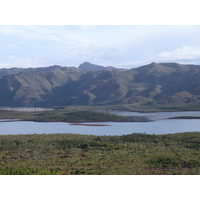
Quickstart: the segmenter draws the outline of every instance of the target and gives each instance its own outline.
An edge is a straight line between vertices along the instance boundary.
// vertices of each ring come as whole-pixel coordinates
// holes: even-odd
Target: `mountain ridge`
[[[85,62],[81,64],[80,64],[78,68],[82,69],[83,70],[90,70],[94,71],[99,70],[108,70],[106,69],[120,70],[124,71],[128,69],[122,68],[118,68],[111,66],[103,67],[105,66],[93,64],[89,62]]]
[[[81,67],[64,67],[57,65],[48,67],[32,68],[24,70],[21,69],[13,71],[11,70],[5,75],[0,78],[0,106],[20,107],[39,106],[47,107],[58,106],[81,105],[118,105],[122,104],[135,105],[153,105],[157,104],[162,105],[182,105],[196,103],[200,103],[200,65],[185,65],[177,63],[157,63],[153,62],[153,63],[135,68],[124,70],[118,70],[97,65],[95,70],[86,70]]]

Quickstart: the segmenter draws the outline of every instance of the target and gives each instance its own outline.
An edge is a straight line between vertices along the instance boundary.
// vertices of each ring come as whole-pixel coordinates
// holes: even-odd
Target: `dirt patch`
[[[81,149],[79,153],[79,157],[83,157],[84,155],[87,151],[87,149]]]

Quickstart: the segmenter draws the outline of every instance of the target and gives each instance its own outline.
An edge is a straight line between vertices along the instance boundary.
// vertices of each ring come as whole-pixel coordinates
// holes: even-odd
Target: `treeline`
[[[113,114],[105,113],[106,112],[87,111],[83,111],[67,112],[59,111],[56,111],[52,112],[45,112],[35,115],[35,120],[33,121],[47,121],[51,122],[55,121],[66,122],[104,122],[108,121],[119,122],[127,122],[128,120],[126,117]]]
[[[144,117],[138,117],[136,116],[132,117],[128,116],[128,117],[104,112],[92,111],[73,111],[57,110],[49,111],[31,112],[27,112],[9,111],[3,110],[1,111],[0,112],[0,119],[18,119],[27,121],[46,122],[97,122],[128,122],[143,121],[147,121],[149,120]]]

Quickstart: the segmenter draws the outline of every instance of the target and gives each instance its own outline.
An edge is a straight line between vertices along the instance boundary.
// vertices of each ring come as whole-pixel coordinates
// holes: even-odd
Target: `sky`
[[[73,66],[77,67],[82,63],[86,61],[95,64],[106,66],[111,66],[123,68],[132,68],[137,67],[154,62],[177,62],[183,64],[200,64],[200,25],[0,25],[0,68],[23,67],[21,68],[36,67],[42,67],[54,65],[69,66]]]
[[[176,62],[190,64],[200,64],[200,46],[199,1],[195,0],[185,1],[167,0],[168,1],[152,0],[100,0],[72,0],[74,1],[64,0],[49,1],[41,0],[28,1],[22,0],[7,0],[1,2],[0,11],[0,68],[23,67],[23,68],[34,67],[43,67],[50,66],[55,64],[65,66],[78,66],[85,61],[105,66],[112,66],[126,68],[132,68],[137,67],[154,62]],[[115,193],[111,192],[110,196],[116,198],[124,198],[132,195],[132,190],[133,186],[130,181],[134,184],[134,196],[141,198],[141,194],[147,198],[152,194],[154,199],[159,199],[167,186],[179,198],[185,198],[198,196],[198,191],[195,177],[187,181],[194,183],[189,186],[185,184],[186,177],[182,180],[173,178],[173,183],[171,180],[162,177],[157,180],[154,177],[143,180],[139,177],[136,182],[126,178],[122,180],[124,188],[120,185],[117,176],[117,180],[106,179],[106,181],[109,185],[109,191],[113,191],[120,186],[120,192]],[[9,193],[10,187],[4,187],[3,191],[6,197],[10,194],[15,198],[22,186],[28,192],[20,199],[27,199],[27,195],[38,183],[38,178],[34,181],[29,178],[25,180],[10,180],[6,177],[2,182],[4,186],[8,186],[4,183],[13,184],[15,192]],[[49,197],[63,198],[64,193],[66,186],[66,182],[58,181],[56,176],[56,185],[49,181],[40,180],[42,187],[37,187],[37,191],[45,191],[43,195],[46,199],[47,194],[45,189],[52,188],[53,193],[51,192]],[[89,187],[98,192],[99,188],[105,183],[105,177],[101,180],[96,178],[87,181],[86,188],[81,185],[79,191],[81,199]],[[83,180],[77,181],[72,178],[67,186],[69,195],[77,194],[77,187],[73,187]],[[147,191],[144,195],[144,187],[140,186],[147,182],[145,189]],[[185,188],[187,192],[182,194],[179,191]],[[155,186],[158,190],[156,198],[154,192]],[[165,194],[166,198],[170,199],[171,193]],[[191,187],[191,191],[187,189]]]
[[[172,0],[165,1],[155,0],[150,1],[146,0],[125,0],[121,1],[107,0],[96,1],[92,0],[87,0],[83,1],[79,0],[68,1],[60,0],[47,2],[42,0],[27,1],[21,0],[16,1],[12,0],[7,0],[1,4],[0,11],[0,68],[6,68],[19,67],[23,68],[34,67],[44,67],[53,65],[70,66],[78,67],[81,63],[86,62],[106,66],[112,66],[122,68],[134,68],[154,62],[177,62],[183,64],[200,64],[200,29],[198,12],[199,4],[197,0],[190,0],[189,4],[183,1],[180,8],[180,2]]]

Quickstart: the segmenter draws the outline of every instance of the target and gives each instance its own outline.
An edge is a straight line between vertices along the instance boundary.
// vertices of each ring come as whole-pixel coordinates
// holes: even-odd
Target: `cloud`
[[[16,59],[15,64],[15,65],[19,67],[20,66],[23,68],[36,67],[40,67],[40,63],[37,61],[27,57],[25,58],[20,58]]]
[[[11,55],[7,57],[1,62],[0,63],[0,68],[8,68],[17,67],[21,68],[38,67],[42,66],[42,62],[38,61],[40,60],[35,60],[28,57],[18,57],[14,55]]]
[[[172,51],[166,51],[162,52],[154,57],[155,60],[160,61],[181,61],[181,60],[185,61],[200,60],[200,47],[188,46],[183,46],[183,47],[176,49]]]
[[[200,62],[200,47],[198,46],[181,46],[183,47],[170,51],[164,51],[160,53],[156,54],[152,54],[142,57],[142,59],[133,59],[132,61],[126,62],[126,60],[124,60],[124,63],[119,64],[119,68],[120,67],[130,68],[137,67],[148,64],[152,62],[158,62],[156,63],[165,62],[175,62],[183,64],[199,64]]]
[[[26,26],[23,25],[19,26],[0,26],[0,48],[0,67],[4,65],[10,67],[16,66],[19,67],[32,67],[47,66],[55,64],[66,66],[77,66],[86,61],[107,66],[111,65],[117,67],[125,67],[129,68],[136,67],[153,62],[187,62],[192,63],[200,61],[200,26],[128,26],[113,26],[85,25],[54,25],[36,26],[32,25]],[[11,59],[10,55],[15,56]]]

